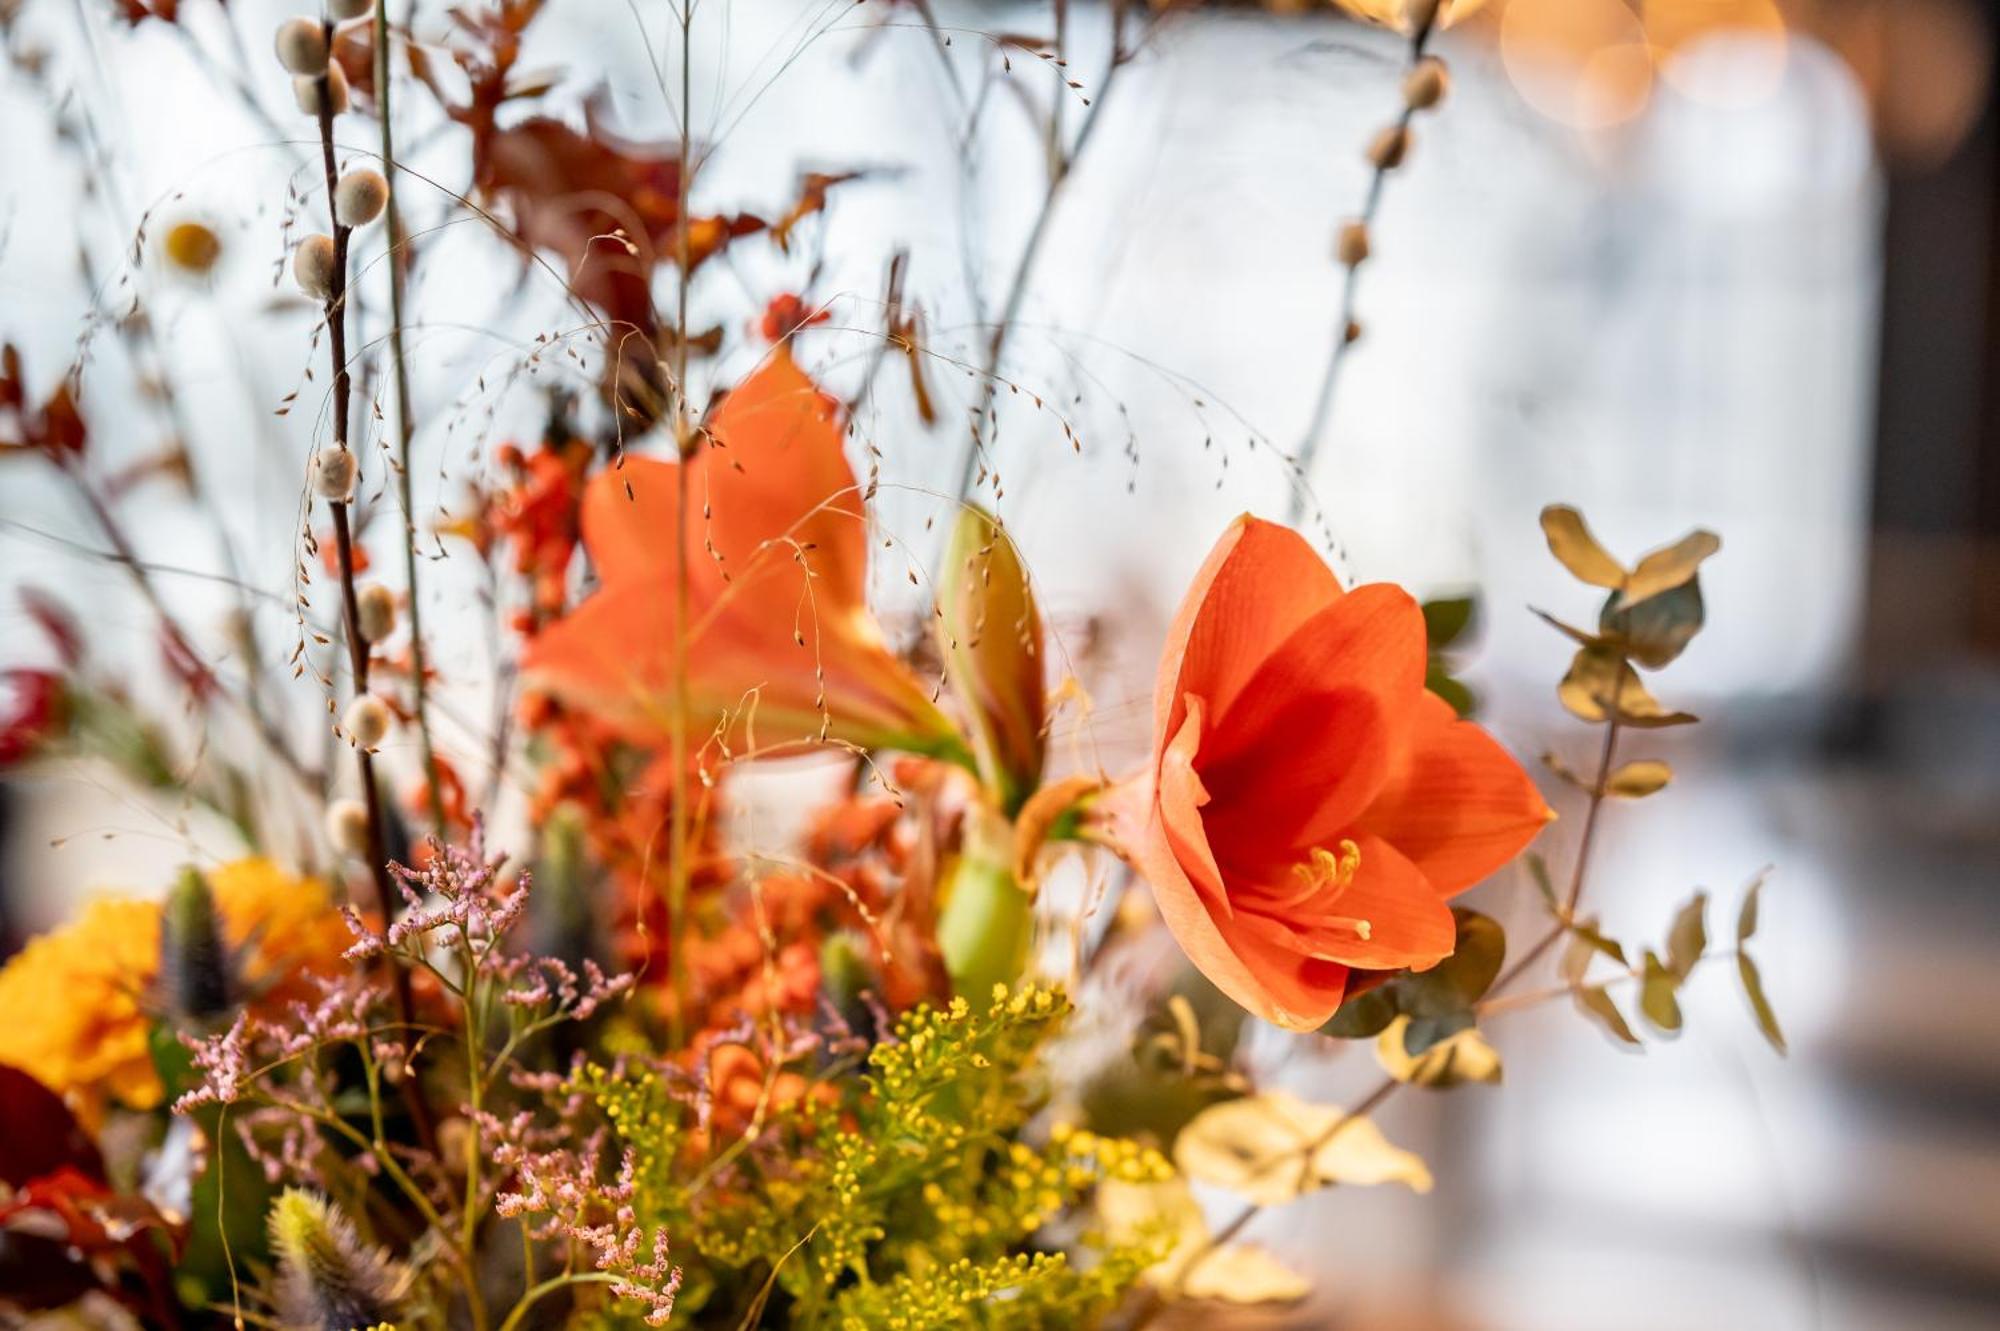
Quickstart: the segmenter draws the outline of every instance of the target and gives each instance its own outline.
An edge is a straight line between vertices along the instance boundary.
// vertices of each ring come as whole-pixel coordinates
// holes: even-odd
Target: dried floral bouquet
[[[977,365],[934,348],[895,258],[876,330],[842,329],[832,304],[778,291],[751,333],[696,326],[697,284],[742,246],[793,247],[852,174],[811,173],[781,215],[700,215],[687,67],[699,10],[672,10],[681,141],[640,145],[542,106],[556,84],[517,66],[542,0],[468,4],[419,33],[379,0],[330,0],[274,37],[311,138],[284,221],[290,283],[313,304],[315,445],[304,475],[289,681],[274,680],[247,616],[236,675],[213,663],[127,532],[126,493],[169,482],[211,507],[186,451],[111,471],[76,368],[41,388],[10,345],[0,380],[0,452],[62,478],[152,612],[184,720],[152,714],[96,659],[76,610],[39,591],[26,600],[54,664],[10,667],[0,767],[92,760],[229,820],[245,857],[172,869],[164,897],[100,899],[0,969],[0,1314],[65,1313],[93,1325],[476,1328],[675,1324],[735,1328],[1141,1327],[1178,1302],[1299,1300],[1307,1280],[1238,1236],[1255,1214],[1327,1185],[1432,1185],[1423,1160],[1388,1141],[1369,1115],[1396,1092],[1499,1080],[1484,1024],[1505,1011],[1563,998],[1621,1042],[1680,1030],[1679,990],[1708,959],[1732,959],[1760,1026],[1783,1048],[1753,961],[1754,884],[1723,947],[1697,894],[1655,948],[1630,949],[1600,932],[1586,902],[1592,836],[1605,807],[1664,787],[1665,763],[1619,759],[1621,737],[1695,719],[1658,704],[1639,675],[1671,664],[1703,623],[1698,569],[1719,543],[1701,531],[1625,567],[1563,506],[1543,514],[1552,554],[1604,598],[1593,628],[1549,621],[1577,645],[1560,701],[1602,736],[1593,768],[1549,767],[1583,824],[1573,863],[1555,873],[1528,849],[1554,813],[1531,777],[1475,722],[1450,660],[1471,606],[1342,582],[1294,528],[1245,516],[1217,536],[1161,647],[1146,759],[1124,772],[1050,738],[1060,718],[1088,732],[1088,702],[1008,530],[989,451],[1003,387],[1054,413],[1001,367],[1046,222],[1111,90],[1161,14],[1113,1],[1109,62],[1091,87],[1071,71],[1062,3],[1053,40],[988,37],[986,79],[1036,79],[1022,103],[1052,144],[1048,196]],[[504,236],[583,321],[536,344],[524,367],[560,363],[537,445],[480,444],[496,478],[432,521],[414,505],[410,269],[464,219]],[[898,644],[868,604],[881,453],[857,476],[847,448],[855,413],[805,368],[808,347],[868,337],[867,378],[905,373],[919,429],[938,423],[939,373],[969,371],[975,398],[943,553],[910,563],[928,623]],[[486,755],[437,741],[440,681],[420,614],[431,558],[473,560],[512,641]],[[1372,141],[1369,210],[1337,233],[1346,291],[1317,420],[1348,345],[1374,201],[1448,83],[1428,45],[1437,4],[1358,6],[1410,38],[1397,118]],[[1369,1040],[1385,1080],[1347,1109],[1260,1087],[1237,1045],[1252,1020],[1312,1045]],[[725,817],[734,782],[783,758],[837,779],[782,784],[795,835],[747,837]],[[402,165],[392,94],[410,90],[464,149],[462,194]],[[1524,853],[1548,917],[1525,947],[1457,899]],[[96,141],[87,107],[55,93],[22,23],[32,6],[5,8],[10,57],[78,146]],[[199,220],[151,228],[133,246],[194,277],[218,264],[223,238]],[[123,0],[134,39],[171,29],[262,117],[254,84],[182,27],[181,5]],[[139,303],[109,323],[139,364],[158,359],[157,332]],[[296,742],[322,701],[340,745],[315,763]],[[891,15],[946,56],[951,34],[918,2]],[[1190,1181],[1234,1192],[1241,1207],[1212,1224]],[[1081,895],[1037,890],[1080,864]]]

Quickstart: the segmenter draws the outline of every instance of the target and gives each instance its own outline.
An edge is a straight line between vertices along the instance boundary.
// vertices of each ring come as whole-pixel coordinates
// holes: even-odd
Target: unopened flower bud
[[[379,697],[365,693],[356,697],[349,705],[343,717],[343,728],[355,744],[370,750],[377,748],[388,735],[393,719],[388,707]]]
[[[176,1018],[201,1020],[217,1016],[230,1008],[235,987],[230,970],[230,956],[222,934],[221,924],[210,885],[195,868],[184,868],[162,906],[158,992],[167,1011]]]
[[[316,117],[322,112],[322,87],[329,115],[345,114],[349,107],[348,83],[342,67],[337,63],[328,63],[322,76],[299,75],[294,77],[293,86],[299,109],[305,115]]]
[[[1394,170],[1404,163],[1411,145],[1411,135],[1408,129],[1400,123],[1383,128],[1369,145],[1366,156],[1371,165],[1382,171]]]
[[[221,244],[214,231],[200,222],[184,221],[174,225],[166,232],[163,248],[167,261],[182,272],[197,276],[208,274],[221,255]]]
[[[354,1328],[396,1323],[401,1311],[398,1305],[399,1271],[381,1251],[364,1246],[345,1214],[324,1197],[290,1188],[273,1203],[268,1220],[272,1252],[277,1264],[276,1301],[283,1326],[303,1328]]]
[[[335,20],[344,21],[363,17],[371,13],[374,7],[373,0],[326,0],[325,7],[328,14]]]
[[[388,195],[387,182],[381,173],[369,168],[355,168],[339,178],[334,191],[334,214],[339,224],[351,228],[363,227],[376,219],[384,209]]]
[[[350,502],[354,494],[358,472],[358,462],[350,449],[326,449],[316,454],[313,460],[311,478],[313,492],[317,497],[336,503]]]
[[[375,583],[362,588],[357,595],[358,618],[362,636],[368,643],[377,643],[384,640],[393,632],[397,618],[397,607],[394,593],[387,586]]]
[[[1447,68],[1443,60],[1435,56],[1425,56],[1418,60],[1405,75],[1402,85],[1402,93],[1405,105],[1414,110],[1426,110],[1434,108],[1443,101],[1449,90],[1449,77]]]
[[[1336,255],[1340,263],[1349,267],[1356,267],[1369,257],[1370,249],[1368,229],[1365,223],[1357,220],[1344,224],[1339,231],[1336,246]]]
[[[308,18],[300,17],[286,21],[277,29],[275,47],[278,60],[285,69],[297,76],[316,76],[328,67],[328,49],[323,25]]]
[[[304,238],[295,249],[293,266],[295,281],[304,294],[322,301],[331,298],[337,263],[337,251],[333,238],[323,234],[312,234]]]
[[[358,857],[367,855],[369,848],[369,820],[365,805],[358,799],[342,798],[330,804],[325,813],[325,832],[329,843],[337,852]]]

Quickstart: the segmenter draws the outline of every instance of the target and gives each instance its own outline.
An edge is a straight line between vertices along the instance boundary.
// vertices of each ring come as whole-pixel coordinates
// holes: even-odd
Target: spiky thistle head
[[[234,971],[234,960],[225,941],[214,895],[206,878],[191,866],[183,869],[164,902],[161,919],[158,991],[166,1010],[176,1018],[202,1020],[226,1013],[237,999],[239,988]]]
[[[278,1261],[277,1306],[281,1323],[290,1331],[348,1331],[395,1322],[402,1278],[396,1267],[379,1251],[364,1246],[347,1217],[327,1199],[300,1189],[288,1189],[274,1202],[269,1219],[271,1242]]]

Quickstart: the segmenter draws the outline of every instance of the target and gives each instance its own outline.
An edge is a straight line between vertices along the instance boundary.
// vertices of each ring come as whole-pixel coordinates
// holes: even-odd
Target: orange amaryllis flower
[[[1250,1011],[1281,1026],[1304,1030],[1323,1024],[1341,1005],[1351,970],[1426,969],[1454,948],[1454,920],[1446,899],[1478,882],[1520,851],[1552,815],[1529,777],[1488,735],[1425,690],[1426,634],[1420,607],[1404,590],[1382,583],[1343,592],[1333,572],[1294,531],[1245,516],[1232,525],[1203,566],[1174,621],[1156,688],[1154,752],[1144,778],[1109,804],[1114,831],[1153,885],[1162,914],[1187,954],[1213,982]]]
[[[836,408],[781,348],[722,401],[693,456],[683,464],[635,457],[590,479],[581,503],[582,538],[602,583],[594,594],[531,641],[523,665],[528,683],[598,718],[636,743],[659,743],[683,722],[696,739],[718,730],[738,731],[754,751],[834,735],[864,746],[932,751],[956,745],[953,730],[918,679],[890,652],[865,602],[868,538],[861,492],[844,455]],[[676,581],[685,555],[690,594],[684,640],[689,673],[689,716],[676,716]]]

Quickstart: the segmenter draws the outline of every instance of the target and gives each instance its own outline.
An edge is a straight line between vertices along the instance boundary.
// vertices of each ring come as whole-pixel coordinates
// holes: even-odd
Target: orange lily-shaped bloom
[[[1154,749],[1145,776],[1109,802],[1113,830],[1152,885],[1162,914],[1185,951],[1210,980],[1254,1014],[1294,1030],[1319,1027],[1339,1008],[1354,970],[1428,969],[1453,951],[1456,933],[1447,898],[1474,885],[1519,853],[1552,815],[1528,775],[1486,734],[1425,689],[1427,634],[1419,605],[1399,587],[1377,583],[1346,592],[1304,539],[1289,529],[1245,516],[1234,523],[1205,562],[1172,625],[1156,688]]]
[[[843,452],[837,407],[780,347],[718,406],[691,458],[681,463],[634,457],[591,478],[581,501],[581,534],[601,583],[594,593],[531,641],[522,664],[527,683],[596,717],[626,739],[657,745],[683,723],[696,742],[717,731],[737,732],[759,753],[831,735],[862,746],[936,751],[956,745],[955,733],[917,678],[890,651],[866,603],[868,537],[862,494]],[[688,608],[684,639],[689,688],[688,716],[676,715],[676,581],[687,558]]]

